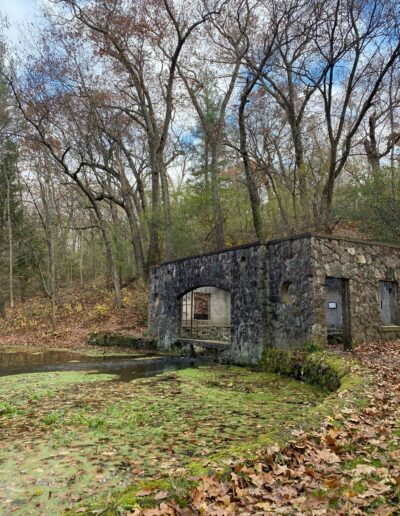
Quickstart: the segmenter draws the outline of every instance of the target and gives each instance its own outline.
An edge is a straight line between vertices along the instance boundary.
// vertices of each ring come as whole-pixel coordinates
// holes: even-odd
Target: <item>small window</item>
[[[282,285],[281,290],[281,299],[282,303],[286,304],[290,304],[294,302],[295,298],[295,287],[293,283],[289,281],[285,281]]]
[[[393,281],[380,281],[380,296],[381,320],[383,326],[397,325],[399,324],[398,301],[397,283]]]
[[[194,292],[193,307],[193,319],[198,320],[209,320],[209,301],[210,295],[207,293],[198,292]]]

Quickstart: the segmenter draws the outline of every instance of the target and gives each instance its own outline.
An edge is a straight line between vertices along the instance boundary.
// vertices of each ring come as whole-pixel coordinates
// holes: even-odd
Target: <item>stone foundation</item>
[[[193,327],[187,326],[182,326],[180,336],[184,338],[190,338],[207,340],[211,340],[223,342],[230,342],[231,338],[231,326],[223,326],[201,325]]]

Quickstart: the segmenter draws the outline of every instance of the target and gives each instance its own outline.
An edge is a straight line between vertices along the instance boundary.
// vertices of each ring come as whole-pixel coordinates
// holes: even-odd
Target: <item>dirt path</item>
[[[400,515],[400,342],[364,344],[351,355],[360,360],[365,371],[372,379],[371,384],[367,389],[368,406],[361,409],[345,409],[327,418],[319,431],[310,434],[295,432],[292,440],[286,449],[279,451],[272,447],[260,454],[258,463],[249,464],[241,463],[234,465],[229,478],[222,480],[212,476],[203,478],[199,486],[192,494],[191,506],[183,511],[174,504],[165,502],[156,510],[138,511],[134,514],[156,515],[195,514],[214,515],[243,514],[306,514],[315,515],[332,514],[355,515],[359,514]]]

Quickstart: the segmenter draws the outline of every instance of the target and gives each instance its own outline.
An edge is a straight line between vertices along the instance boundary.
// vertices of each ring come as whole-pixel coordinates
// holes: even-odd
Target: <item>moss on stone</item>
[[[300,379],[302,366],[307,355],[305,351],[298,349],[289,350],[274,348],[266,348],[261,359],[259,366],[262,371],[276,373]]]
[[[109,333],[93,333],[89,335],[88,340],[89,344],[93,345],[102,346],[117,346],[130,347],[136,349],[155,349],[157,346],[157,342],[149,337],[141,336],[133,336]]]
[[[264,352],[261,360],[259,366],[262,371],[278,373],[287,376],[295,378],[317,386],[325,390],[333,392],[345,385],[348,387],[355,382],[358,383],[358,378],[351,373],[355,365],[353,360],[347,360],[335,354],[326,351],[308,352],[301,348],[297,348],[288,350],[284,349],[267,348]]]

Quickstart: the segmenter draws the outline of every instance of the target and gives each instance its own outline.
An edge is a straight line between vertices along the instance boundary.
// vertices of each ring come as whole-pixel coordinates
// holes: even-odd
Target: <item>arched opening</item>
[[[282,284],[281,289],[281,302],[284,304],[291,304],[295,301],[296,295],[296,290],[295,286],[292,282],[288,281],[286,281]]]
[[[229,291],[210,286],[204,286],[190,291],[183,295],[180,302],[181,310],[180,338],[222,342],[226,343],[230,342],[231,334],[231,296]]]

